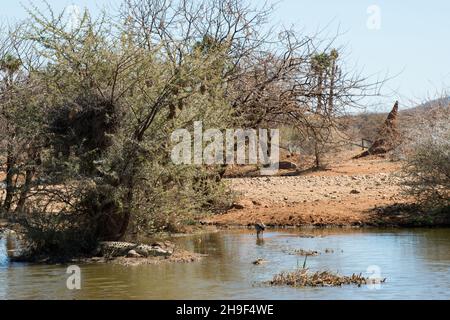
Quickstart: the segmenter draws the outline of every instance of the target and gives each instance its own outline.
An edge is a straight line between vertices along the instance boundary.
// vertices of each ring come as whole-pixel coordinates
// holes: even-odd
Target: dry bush
[[[47,259],[50,257],[56,261],[64,261],[76,256],[82,256],[90,253],[95,248],[98,239],[94,236],[93,225],[89,223],[85,216],[65,213],[57,214],[35,214],[19,220],[24,232],[25,245],[22,250],[21,254],[15,258],[16,260],[31,261],[37,261],[41,259]]]
[[[410,123],[403,133],[404,142],[400,150],[396,150],[403,155],[406,161],[403,171],[405,175],[405,188],[408,193],[412,195],[420,202],[428,206],[435,208],[448,208],[450,204],[450,110],[449,105],[438,105],[431,110],[424,111],[415,115],[415,120]]]

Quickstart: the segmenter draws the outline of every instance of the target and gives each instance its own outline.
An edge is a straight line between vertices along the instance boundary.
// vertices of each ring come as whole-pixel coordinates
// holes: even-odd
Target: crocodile
[[[112,257],[122,256],[126,255],[129,251],[134,249],[137,245],[137,244],[125,242],[107,241],[103,242],[100,242],[95,252],[97,254],[96,255]]]
[[[169,256],[173,253],[174,249],[174,245],[168,242],[160,243],[162,242],[157,242],[151,245],[130,243],[128,242],[109,241],[100,242],[94,254],[101,256],[114,257],[125,256],[132,250],[144,257],[155,256]]]

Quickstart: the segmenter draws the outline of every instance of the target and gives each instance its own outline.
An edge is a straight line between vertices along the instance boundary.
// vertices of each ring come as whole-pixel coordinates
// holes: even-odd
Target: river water
[[[0,243],[0,299],[450,299],[450,229],[291,229],[265,232],[263,240],[257,240],[254,232],[246,230],[236,230],[178,238],[174,240],[181,247],[207,255],[198,263],[149,265],[129,267],[109,264],[81,264],[81,290],[67,290],[67,265],[35,265],[9,262],[6,252],[11,245],[11,239],[1,238]],[[365,276],[370,276],[386,278],[386,282],[380,285],[307,288],[272,287],[263,283],[280,271],[288,271],[303,266],[305,257],[292,254],[296,249],[315,250],[321,253],[316,256],[308,256],[305,265],[313,271],[327,270],[346,275],[361,273]],[[268,261],[260,265],[251,264],[258,257]]]

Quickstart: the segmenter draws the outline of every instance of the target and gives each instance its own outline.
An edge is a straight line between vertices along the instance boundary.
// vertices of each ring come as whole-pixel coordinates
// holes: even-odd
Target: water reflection
[[[9,262],[8,259],[7,250],[6,239],[4,238],[0,238],[0,268],[7,266]]]
[[[197,263],[151,265],[131,267],[91,264],[82,266],[82,290],[72,291],[65,288],[66,266],[55,266],[10,264],[7,259],[7,250],[15,245],[4,238],[0,240],[0,281],[0,298],[97,299],[227,299],[231,298],[260,299],[380,299],[450,299],[450,229],[410,230],[379,230],[311,229],[306,230],[281,230],[277,232],[266,232],[263,238],[257,239],[255,233],[250,231],[229,231],[174,239],[178,246],[209,256]],[[369,266],[379,266],[382,276],[388,278],[379,291],[367,287],[317,288],[307,288],[299,289],[261,285],[263,281],[268,280],[276,273],[303,265],[304,257],[286,254],[296,249],[315,250],[322,254],[307,259],[307,267],[313,270],[327,269],[345,274],[358,273],[367,274]],[[259,257],[269,262],[261,265],[251,264]]]
[[[7,267],[9,264],[9,257],[13,254],[15,250],[18,246],[18,242],[14,234],[9,232],[7,233],[0,233],[0,267]]]
[[[256,245],[259,246],[263,246],[265,242],[263,238],[259,237],[256,239]]]

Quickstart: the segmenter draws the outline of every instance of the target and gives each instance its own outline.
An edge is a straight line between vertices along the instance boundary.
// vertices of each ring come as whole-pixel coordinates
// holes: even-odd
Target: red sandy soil
[[[394,162],[385,158],[373,157],[358,159],[353,159],[348,154],[337,157],[335,162],[329,166],[329,170],[298,173],[291,176],[253,177],[228,179],[231,189],[239,195],[239,199],[231,210],[224,214],[211,217],[202,222],[219,226],[243,226],[252,225],[259,220],[270,226],[303,226],[307,225],[318,226],[405,225],[417,224],[417,213],[395,208],[407,207],[406,204],[411,204],[411,200],[402,194],[400,170],[403,163],[398,161]],[[387,210],[382,208],[392,208]]]

